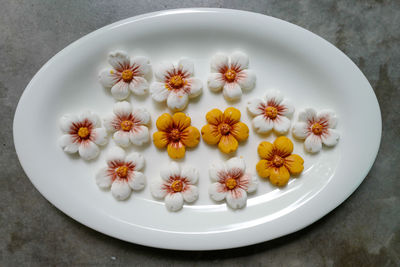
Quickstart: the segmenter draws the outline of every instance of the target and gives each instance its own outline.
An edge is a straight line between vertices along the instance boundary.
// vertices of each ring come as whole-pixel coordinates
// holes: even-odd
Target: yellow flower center
[[[171,140],[176,142],[180,140],[180,131],[178,129],[175,129],[171,130],[171,131],[169,135]]]
[[[175,192],[181,192],[183,189],[183,184],[181,180],[175,180],[171,185],[172,190]]]
[[[121,178],[125,178],[127,177],[129,168],[126,166],[121,166],[117,168],[116,171],[117,175]]]
[[[311,128],[312,132],[316,135],[321,135],[323,130],[323,126],[318,123],[314,123]]]
[[[277,117],[278,113],[278,112],[277,108],[270,106],[269,106],[265,109],[265,113],[267,117],[271,119],[275,119]]]
[[[284,164],[284,159],[281,157],[277,155],[275,155],[272,161],[274,166],[279,168],[280,167]]]
[[[219,129],[221,134],[224,135],[228,135],[230,132],[231,128],[228,124],[224,123],[223,123],[219,125]]]
[[[171,77],[169,81],[170,86],[174,88],[174,89],[178,89],[182,87],[184,85],[184,81],[180,75],[175,75]]]
[[[237,74],[234,70],[230,69],[228,69],[225,73],[224,75],[227,81],[229,82],[233,82],[235,79]]]
[[[83,127],[79,128],[78,132],[78,136],[83,139],[85,139],[89,137],[90,132],[88,128],[86,127]]]
[[[230,189],[230,190],[234,189],[237,185],[237,183],[235,179],[231,178],[230,178],[226,180],[225,183],[226,187]]]
[[[130,82],[133,78],[133,72],[131,70],[127,69],[126,71],[125,69],[122,73],[122,79],[126,82]]]
[[[129,120],[126,120],[122,121],[120,125],[122,130],[126,131],[130,131],[131,130],[133,126],[133,122]]]

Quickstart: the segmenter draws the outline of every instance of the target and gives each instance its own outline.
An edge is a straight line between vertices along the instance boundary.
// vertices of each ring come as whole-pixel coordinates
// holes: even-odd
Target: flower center
[[[226,180],[225,183],[226,187],[230,189],[230,190],[234,189],[237,185],[237,183],[235,179],[231,178],[230,178]]]
[[[231,128],[228,124],[224,123],[219,125],[219,129],[222,135],[226,135],[230,133]]]
[[[277,167],[281,167],[284,163],[284,159],[281,157],[277,155],[275,155],[272,161],[274,166]]]
[[[173,129],[172,131],[171,129],[170,135],[169,135],[171,139],[171,140],[176,142],[180,140],[180,131],[177,129]]]
[[[122,79],[126,82],[130,82],[133,78],[133,72],[131,70],[127,69],[126,71],[125,69],[122,73]]]
[[[116,171],[117,175],[121,178],[125,178],[127,177],[129,168],[126,166],[121,166],[117,168]]]
[[[79,128],[78,132],[78,136],[83,139],[87,139],[89,137],[90,133],[89,129],[86,127],[83,127]]]
[[[175,180],[171,185],[172,190],[175,192],[181,192],[183,189],[183,184],[181,180]]]
[[[178,89],[182,87],[184,85],[184,81],[180,75],[175,75],[171,77],[169,81],[170,86],[174,88],[174,89]]]
[[[126,131],[130,131],[131,130],[133,126],[133,122],[129,120],[126,120],[122,121],[120,125],[122,130]]]
[[[271,119],[275,119],[277,117],[278,113],[278,112],[277,108],[270,106],[269,106],[265,109],[265,113],[267,117]]]
[[[237,74],[234,70],[230,69],[228,69],[225,73],[224,75],[227,81],[229,82],[233,82],[235,79]]]
[[[323,130],[323,126],[322,125],[318,123],[314,123],[311,128],[312,132],[316,135],[321,135]]]

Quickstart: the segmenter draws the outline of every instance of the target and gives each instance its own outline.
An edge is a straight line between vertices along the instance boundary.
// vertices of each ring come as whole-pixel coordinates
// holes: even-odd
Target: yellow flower
[[[295,154],[291,154],[293,151],[293,144],[291,140],[285,136],[281,136],[276,139],[273,144],[265,141],[261,142],[258,147],[258,154],[262,159],[256,164],[256,169],[260,177],[265,178],[269,178],[271,183],[277,186],[284,186],[287,184],[290,177],[290,174],[295,175],[299,175],[304,169],[303,165],[304,161],[299,155]]]
[[[155,132],[153,135],[153,141],[154,145],[158,148],[162,148],[167,147],[168,154],[171,158],[176,159],[183,158],[185,154],[185,147],[194,147],[198,145],[200,139],[200,135],[199,130],[191,125],[191,119],[182,112],[178,112],[172,116],[166,113],[162,114],[156,121],[156,125],[159,131]]]
[[[202,128],[201,133],[204,141],[209,144],[212,145],[218,144],[218,148],[223,152],[228,154],[237,150],[238,146],[238,141],[244,141],[248,138],[249,132],[248,126],[240,121],[241,114],[239,110],[232,107],[228,107],[223,113],[218,109],[214,109],[210,111],[206,114],[206,119],[208,123]]]

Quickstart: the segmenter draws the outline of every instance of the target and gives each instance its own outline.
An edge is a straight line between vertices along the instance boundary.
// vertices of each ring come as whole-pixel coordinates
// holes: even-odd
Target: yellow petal
[[[293,154],[285,158],[285,165],[291,174],[296,175],[298,175],[303,171],[304,167],[303,165],[304,161],[300,156],[296,154]]]
[[[282,157],[286,157],[290,155],[293,151],[293,145],[292,141],[288,138],[284,136],[279,136],[281,137],[276,138],[275,142],[274,140],[274,145],[276,149],[278,155]]]
[[[222,136],[218,145],[219,149],[224,153],[228,154],[237,150],[238,146],[238,141],[230,134],[228,135],[224,135]]]
[[[235,124],[234,124],[232,128],[231,133],[238,141],[243,141],[247,140],[247,139],[249,135],[249,129],[246,124],[242,123],[244,122],[239,122]]]
[[[280,168],[271,168],[270,171],[270,182],[275,185],[278,186],[284,186],[287,184],[290,177],[290,173],[289,172],[285,166],[281,166]]]
[[[206,119],[209,124],[216,125],[220,124],[223,120],[223,112],[218,109],[213,109],[206,114]]]
[[[194,147],[198,145],[200,138],[200,133],[198,129],[193,126],[190,126],[181,132],[181,140],[184,145],[188,147]]]
[[[169,156],[174,159],[179,159],[184,157],[185,153],[185,146],[180,142],[172,142],[168,144],[167,151]]]
[[[167,132],[172,128],[173,124],[172,116],[170,114],[166,113],[165,113],[158,117],[158,118],[156,122],[156,127],[157,125],[158,130]]]
[[[268,178],[270,175],[270,170],[271,168],[269,162],[266,160],[263,159],[259,161],[256,166],[256,170],[259,176],[263,178]]]
[[[236,123],[240,121],[241,114],[239,110],[233,107],[228,107],[230,108],[225,109],[224,114],[224,121],[227,123],[231,124],[231,125]]]
[[[167,145],[169,141],[168,138],[168,134],[166,132],[158,131],[153,134],[153,141],[154,145],[158,148],[163,148]]]
[[[221,135],[219,131],[217,126],[210,124],[206,124],[206,125],[202,127],[201,132],[203,140],[207,143],[211,145],[215,145],[216,144],[220,141],[221,137]]]
[[[257,150],[258,151],[258,155],[263,159],[271,160],[274,155],[273,150],[274,152],[274,145],[269,142],[265,141],[264,141],[260,143]]]
[[[176,113],[175,113],[172,118],[174,126],[180,130],[180,131],[184,131],[183,130],[191,125],[191,121],[190,117],[186,116],[184,113],[180,112]]]

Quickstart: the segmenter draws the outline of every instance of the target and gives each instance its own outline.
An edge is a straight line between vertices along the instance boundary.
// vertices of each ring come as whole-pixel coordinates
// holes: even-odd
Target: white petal
[[[73,114],[66,114],[62,116],[59,121],[60,127],[63,132],[68,133],[71,131],[71,127],[73,123],[78,123],[79,121],[79,117]]]
[[[115,69],[121,71],[130,67],[130,61],[129,57],[126,52],[122,51],[114,51],[109,54],[108,59],[109,64]]]
[[[251,177],[248,185],[247,191],[248,193],[252,193],[256,191],[258,187],[258,180],[256,176],[252,176],[250,175],[252,174],[245,174],[250,176],[251,176]]]
[[[199,96],[202,92],[202,81],[200,79],[194,78],[189,78],[188,80],[187,78],[189,85],[190,83],[190,88],[189,97],[192,98]]]
[[[173,211],[174,212],[180,210],[183,206],[183,197],[181,193],[174,193],[170,194],[167,194],[165,198],[165,201],[166,207],[169,211]]]
[[[223,88],[223,94],[226,100],[235,100],[240,99],[242,95],[242,91],[238,83],[234,82],[230,83],[225,83],[225,84]]]
[[[211,60],[211,71],[214,72],[219,72],[224,68],[228,68],[229,66],[229,59],[227,55],[218,53],[212,57]]]
[[[113,114],[110,114],[106,115],[103,119],[103,124],[106,129],[110,132],[115,132],[117,129],[114,127],[113,122],[116,118],[117,117]]]
[[[163,62],[161,63],[156,65],[154,69],[154,73],[156,78],[159,82],[165,82],[169,77],[169,73],[173,73],[175,69],[174,65],[170,62]]]
[[[157,82],[153,82],[150,86],[150,92],[153,99],[158,102],[164,102],[168,97],[171,91],[166,88],[165,83]]]
[[[322,135],[322,141],[325,145],[330,146],[335,146],[338,142],[340,137],[339,132],[333,129],[328,129],[327,133]]]
[[[211,198],[216,201],[221,201],[224,199],[225,199],[227,193],[228,192],[224,191],[224,185],[221,184],[217,182],[215,183],[210,184],[209,189],[208,191]]]
[[[150,61],[147,57],[141,56],[136,56],[131,60],[131,64],[134,68],[137,67],[139,68],[135,71],[138,71],[140,76],[144,76],[147,75],[150,70]]]
[[[128,117],[131,113],[132,115],[132,107],[130,103],[126,101],[121,101],[123,102],[118,102],[114,104],[113,109],[114,114],[120,117]]]
[[[308,122],[310,120],[315,120],[317,117],[316,112],[315,110],[311,108],[307,108],[299,113],[299,121]]]
[[[299,122],[295,123],[292,129],[292,133],[296,138],[301,139],[305,139],[308,135],[308,124],[305,122]]]
[[[130,162],[135,165],[135,166],[134,170],[137,171],[141,170],[143,168],[145,164],[145,160],[143,156],[137,152],[132,152],[126,156],[125,159],[126,162]]]
[[[146,178],[144,174],[140,172],[134,171],[132,175],[132,178],[131,176],[129,180],[128,178],[128,183],[131,188],[131,189],[136,191],[141,190],[145,187],[146,183]]]
[[[95,127],[100,125],[100,120],[97,114],[94,113],[88,110],[84,112],[79,116],[79,119],[82,123],[85,120],[87,120],[92,123],[93,127],[94,125]]]
[[[320,137],[313,134],[311,134],[305,139],[304,146],[306,151],[311,153],[315,153],[320,151],[322,147],[322,142]]]
[[[286,108],[282,111],[282,115],[285,116],[286,116],[290,117],[294,112],[294,107],[291,101],[284,99],[281,103],[280,105],[285,107]]]
[[[64,151],[68,153],[76,153],[79,149],[79,144],[78,142],[74,142],[74,140],[72,136],[68,134],[65,134],[60,137],[58,141],[59,144]]]
[[[227,192],[226,199],[228,206],[229,206],[233,209],[237,209],[242,208],[246,206],[247,198],[247,193],[243,189],[237,188],[234,190],[230,190]]]
[[[290,128],[291,122],[287,117],[281,116],[279,116],[273,121],[274,125],[274,129],[277,133],[282,134],[287,133]]]
[[[222,74],[218,72],[216,73],[211,73],[209,74],[207,83],[210,90],[214,92],[218,92],[222,89],[225,84],[225,80],[223,78],[223,74]]]
[[[257,115],[252,121],[253,126],[258,133],[267,133],[271,131],[274,125],[273,121],[267,118],[263,115]]]
[[[150,121],[150,113],[146,110],[148,109],[142,108],[135,108],[132,110],[132,114],[134,118],[142,124],[148,124]]]
[[[82,158],[86,160],[90,160],[95,158],[99,155],[100,151],[100,150],[97,145],[94,142],[88,141],[84,143],[82,143],[79,147],[79,154]]]
[[[244,53],[240,51],[237,51],[233,53],[230,58],[231,60],[231,66],[240,70],[247,69],[249,64],[249,60],[248,56]]]
[[[228,170],[237,169],[239,169],[244,172],[246,168],[246,165],[244,160],[237,157],[235,157],[230,159],[226,162],[226,166]]]
[[[240,86],[243,90],[250,90],[254,88],[255,87],[256,77],[254,72],[250,70],[244,70],[240,72],[240,76],[237,81]]]
[[[192,61],[188,59],[184,58],[180,60],[179,59],[178,65],[178,69],[182,70],[182,71],[185,76],[185,77],[189,77],[193,75],[194,73],[194,65],[193,61]]]
[[[163,181],[159,179],[153,179],[150,184],[150,189],[152,196],[158,199],[162,199],[166,196],[167,192],[167,191],[163,189],[164,185],[164,181]]]
[[[115,70],[111,69],[103,69],[99,74],[98,79],[99,77],[99,82],[101,83],[103,87],[108,88],[110,88],[117,83],[120,78],[119,75],[117,75]]]
[[[261,98],[253,98],[247,102],[247,108],[250,113],[255,116],[264,114],[265,112],[264,108],[262,107],[266,105],[265,101]]]
[[[149,86],[147,80],[142,77],[135,77],[129,84],[129,89],[136,95],[143,95],[147,93]]]
[[[167,181],[171,178],[169,177],[179,177],[181,174],[181,170],[179,166],[176,162],[171,162],[168,167],[161,170],[160,175],[163,180]]]
[[[113,136],[113,139],[116,144],[122,147],[128,147],[130,144],[130,132],[122,131],[124,130],[118,130],[120,131],[116,131]]]
[[[150,139],[149,131],[147,127],[143,125],[139,126],[134,127],[134,131],[131,130],[129,136],[130,140],[132,143],[132,144],[140,146],[149,141]]]
[[[183,198],[186,202],[191,203],[197,200],[199,195],[199,191],[197,186],[192,185],[188,185],[185,187],[185,191],[184,191],[181,193]]]
[[[216,161],[216,162],[211,163],[209,169],[209,174],[211,181],[216,182],[220,180],[219,173],[226,172],[227,172],[227,168],[225,164],[224,163],[220,161]]]
[[[106,167],[102,168],[97,172],[95,179],[98,186],[98,187],[105,189],[110,187],[112,183],[112,178],[108,173],[108,168]]]
[[[188,102],[188,95],[184,93],[179,92],[177,93],[173,91],[172,90],[167,99],[167,105],[171,110],[175,111],[179,111],[183,110],[186,106]]]
[[[323,119],[327,120],[328,124],[328,128],[335,128],[337,123],[337,119],[336,115],[333,111],[329,110],[322,110],[318,113],[317,118],[319,119]]]
[[[107,152],[106,159],[107,162],[115,161],[119,161],[121,162],[125,160],[125,151],[121,148],[117,146],[114,146]]]
[[[181,171],[181,176],[184,177],[188,180],[190,184],[196,184],[198,180],[199,174],[198,170],[195,168],[191,166],[184,166]]]
[[[283,100],[283,96],[280,91],[272,89],[273,90],[268,90],[265,94],[266,103],[270,102],[268,101],[273,101],[275,104],[280,105]]]
[[[112,184],[111,189],[112,195],[118,200],[123,200],[127,199],[130,195],[131,193],[131,189],[128,183],[125,179],[116,179]]]
[[[126,99],[129,95],[129,83],[127,83],[122,80],[117,83],[111,88],[111,93],[115,99],[120,100]]]
[[[108,140],[107,132],[105,128],[96,128],[92,130],[91,137],[93,136],[93,142],[99,145],[103,145],[107,144]]]

